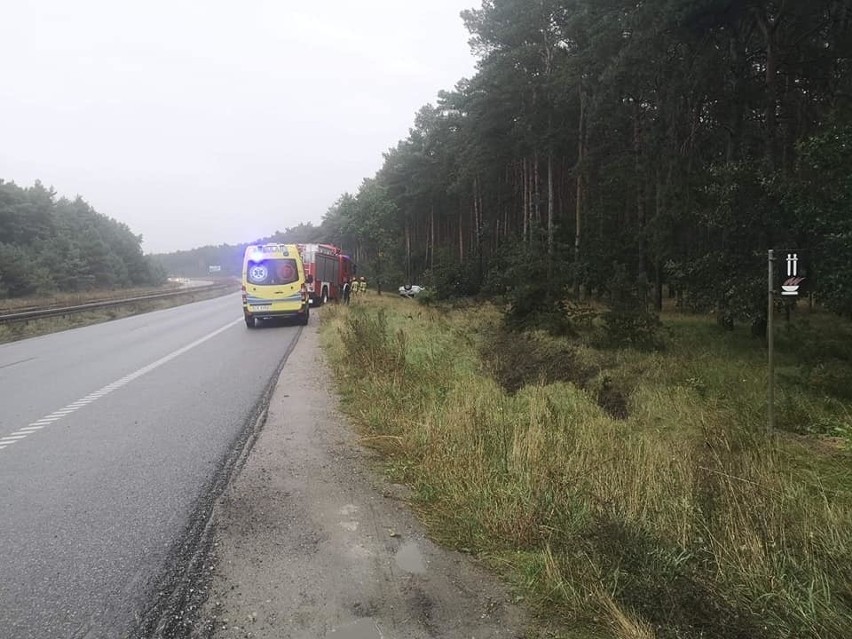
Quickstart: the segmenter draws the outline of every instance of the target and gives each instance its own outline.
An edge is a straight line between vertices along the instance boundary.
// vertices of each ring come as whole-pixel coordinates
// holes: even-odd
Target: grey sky
[[[226,1],[17,0],[4,3],[0,17],[0,178],[26,186],[38,178],[69,198],[79,193],[99,211],[126,223],[144,238],[144,250],[156,252],[251,240],[306,220],[316,222],[343,191],[352,192],[381,166],[383,152],[407,135],[417,109],[474,72],[474,63],[459,12],[479,4],[478,0],[326,0],[316,3],[266,0]]]

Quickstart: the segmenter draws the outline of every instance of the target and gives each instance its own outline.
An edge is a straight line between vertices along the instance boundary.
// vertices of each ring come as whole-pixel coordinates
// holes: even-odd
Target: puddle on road
[[[381,632],[376,621],[371,618],[364,618],[357,621],[338,628],[325,636],[336,639],[385,639],[385,635]]]
[[[415,574],[422,574],[426,573],[426,566],[422,556],[415,542],[406,542],[398,550],[395,557],[397,565],[403,570]]]

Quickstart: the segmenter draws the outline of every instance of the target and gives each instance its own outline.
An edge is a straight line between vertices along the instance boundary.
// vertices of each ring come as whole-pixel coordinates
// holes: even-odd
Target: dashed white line
[[[140,369],[115,381],[92,393],[58,410],[19,429],[10,435],[0,439],[0,450],[60,420],[66,416],[122,387],[220,334],[234,325],[244,321],[241,317],[199,339]]]

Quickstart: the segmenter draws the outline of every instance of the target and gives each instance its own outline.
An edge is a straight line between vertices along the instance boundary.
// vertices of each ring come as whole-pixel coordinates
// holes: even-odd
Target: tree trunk
[[[464,262],[464,240],[463,207],[459,204],[458,211],[458,238],[459,258],[460,262]]]
[[[534,154],[533,177],[533,207],[534,215],[537,225],[541,226],[542,216],[541,218],[540,195],[540,175],[539,170],[538,151]]]
[[[770,171],[774,171],[777,165],[777,108],[778,100],[777,73],[779,61],[779,54],[776,35],[781,19],[780,10],[774,21],[759,10],[756,14],[756,20],[759,28],[765,39],[765,80],[766,100],[764,113],[766,157],[767,165]]]
[[[504,204],[503,209],[503,238],[501,239],[506,239],[509,235],[509,206]],[[498,239],[497,245],[498,243],[498,247],[500,243]]]
[[[409,223],[406,222],[405,227],[406,255],[406,283],[411,283],[411,231]]]
[[[663,277],[662,279],[663,265],[661,261],[657,261],[655,265],[655,305],[657,312],[661,312],[663,307]]]
[[[644,232],[646,215],[645,204],[645,186],[643,161],[641,143],[641,126],[640,122],[641,116],[638,105],[634,105],[634,137],[633,144],[636,179],[636,211],[639,243],[638,272],[640,275],[646,273],[645,265],[646,251]]]
[[[654,244],[653,255],[654,263],[654,301],[655,307],[658,312],[662,312],[662,292],[663,266],[660,253],[662,242],[658,236]],[[665,199],[665,193],[668,193],[672,179],[672,162],[669,160],[669,169],[667,173],[665,186],[661,182],[659,175],[656,182],[655,212],[654,215],[656,220],[660,220],[665,213],[666,204]]]
[[[584,200],[584,180],[585,138],[586,134],[585,117],[585,107],[586,101],[583,89],[579,88],[579,107],[577,163],[576,169],[575,227],[574,250],[575,273],[574,280],[574,295],[579,299],[580,289],[580,281],[579,268],[581,252],[581,239],[582,219]]]
[[[766,149],[768,169],[773,172],[777,166],[777,117],[776,113],[777,107],[777,72],[778,62],[777,47],[771,39],[767,44],[766,82],[767,96],[766,114],[765,118],[767,130],[766,135]]]
[[[743,132],[745,101],[746,97],[740,94],[746,70],[744,45],[739,33],[735,30],[730,42],[729,52],[732,62],[733,74],[732,81],[733,105],[729,127],[729,134],[726,152],[726,159],[729,163],[738,161],[740,157]]]
[[[484,213],[484,208],[481,183],[478,176],[475,181],[476,186],[474,194],[476,206],[477,219],[476,234],[476,240],[478,263],[477,284],[481,283],[483,277],[485,248],[484,243],[485,230]]]
[[[530,205],[531,201],[530,192],[530,184],[528,163],[528,159],[524,157],[522,170],[523,172],[523,238],[524,242],[528,242],[529,234],[530,212],[531,208]]]
[[[434,269],[435,236],[435,234],[434,203],[432,205],[430,211],[430,238],[429,263],[430,271]]]
[[[547,232],[548,254],[552,257],[554,250],[554,198],[553,175],[553,169],[552,152],[548,154],[547,167],[548,192],[547,215]]]

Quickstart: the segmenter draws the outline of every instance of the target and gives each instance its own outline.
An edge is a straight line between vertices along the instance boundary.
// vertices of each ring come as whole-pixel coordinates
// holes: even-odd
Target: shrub
[[[403,333],[398,333],[393,340],[388,335],[386,311],[382,308],[376,312],[365,307],[353,306],[346,318],[344,326],[341,330],[342,341],[346,348],[347,360],[352,367],[365,373],[382,375],[402,371],[405,366],[405,341]]]
[[[603,314],[602,332],[596,340],[596,345],[603,348],[634,348],[645,351],[654,350],[661,350],[666,346],[661,334],[662,324],[657,314],[645,311],[636,312],[618,311],[609,311]]]
[[[607,285],[609,291],[608,304],[611,309],[603,314],[601,331],[595,340],[597,346],[607,348],[635,348],[639,350],[661,350],[665,345],[661,334],[662,324],[656,314],[648,309],[648,281],[641,277],[631,280],[623,264],[614,264],[613,273]]]
[[[415,298],[417,302],[425,306],[431,306],[435,305],[438,301],[438,297],[435,289],[431,288],[426,288],[420,292]]]

